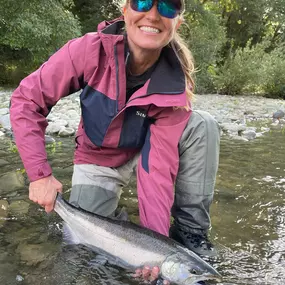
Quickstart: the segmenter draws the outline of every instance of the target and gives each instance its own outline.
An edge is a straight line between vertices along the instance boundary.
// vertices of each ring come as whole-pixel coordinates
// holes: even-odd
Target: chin
[[[161,49],[165,46],[156,42],[149,43],[145,42],[142,43],[139,43],[137,44],[140,48],[148,50],[154,50]]]

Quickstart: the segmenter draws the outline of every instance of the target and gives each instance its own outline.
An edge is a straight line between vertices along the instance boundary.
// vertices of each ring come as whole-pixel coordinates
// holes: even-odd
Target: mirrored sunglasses
[[[157,9],[160,15],[167,18],[174,18],[182,12],[182,0],[134,0],[130,0],[130,5],[133,10],[139,12],[146,12],[150,11],[153,6],[156,1],[157,3]]]

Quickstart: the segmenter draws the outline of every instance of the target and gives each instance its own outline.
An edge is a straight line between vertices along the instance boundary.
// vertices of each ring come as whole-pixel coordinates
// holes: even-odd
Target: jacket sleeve
[[[46,116],[59,99],[72,93],[80,89],[80,81],[83,77],[83,71],[85,58],[84,37],[70,41],[53,55],[37,70],[21,81],[20,85],[13,93],[11,97],[10,116],[11,123],[14,134],[17,147],[30,181],[33,181],[50,175],[52,171],[50,166],[47,161],[47,154],[45,148],[45,131],[47,124]]]
[[[179,163],[179,151],[178,146],[180,138],[187,123],[191,113],[184,110],[174,110],[168,107],[150,127],[138,162],[137,175],[138,196],[140,216],[140,221],[142,226],[149,228],[162,234],[168,236],[169,233],[171,210],[174,200],[174,185],[178,171]]]

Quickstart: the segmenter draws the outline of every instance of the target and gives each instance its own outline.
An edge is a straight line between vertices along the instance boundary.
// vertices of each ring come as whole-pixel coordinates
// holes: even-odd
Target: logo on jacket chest
[[[146,116],[146,114],[142,113],[142,112],[137,110],[136,112],[136,116],[139,116],[145,118]]]

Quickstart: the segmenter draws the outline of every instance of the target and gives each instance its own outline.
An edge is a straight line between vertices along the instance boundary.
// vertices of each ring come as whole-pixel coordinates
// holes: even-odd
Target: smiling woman
[[[122,7],[122,17],[111,21],[105,21],[100,24],[96,33],[88,33],[82,37],[71,40],[52,56],[36,71],[24,79],[12,95],[10,113],[11,121],[19,152],[30,180],[29,195],[31,200],[43,206],[48,213],[53,210],[56,193],[62,191],[62,185],[53,175],[51,167],[47,159],[44,136],[47,123],[46,118],[53,106],[62,98],[81,89],[80,101],[82,118],[76,135],[72,188],[69,201],[73,204],[91,212],[105,216],[113,216],[118,205],[122,188],[127,185],[134,169],[136,169],[140,221],[143,226],[175,239],[199,255],[216,255],[216,250],[206,236],[210,227],[209,209],[212,202],[219,155],[219,128],[217,122],[206,112],[192,110],[191,105],[194,83],[192,78],[194,67],[191,53],[178,34],[178,30],[183,20],[184,0],[128,0]],[[155,266],[151,272],[149,268],[139,272],[146,278],[156,278],[160,269]],[[170,227],[171,213],[175,223]]]
[[[193,97],[192,90],[194,86],[194,82],[192,75],[194,72],[194,65],[192,55],[184,41],[179,35],[177,31],[183,21],[184,5],[184,1],[176,0],[173,1],[169,0],[129,0],[126,2],[122,2],[121,6],[124,16],[128,37],[128,41],[129,45],[132,45],[132,52],[136,54],[136,47],[148,50],[149,55],[144,56],[148,59],[154,58],[155,61],[159,56],[162,48],[169,44],[173,47],[172,48],[179,60],[183,69],[186,81],[186,94],[190,101]],[[144,72],[146,68],[138,64],[132,63],[133,67],[131,68],[136,74],[140,74]],[[145,22],[151,22],[152,26],[146,26],[141,23],[136,27],[140,29],[141,33],[135,29],[136,23],[138,21],[143,22],[139,19],[146,17]],[[146,37],[147,35],[154,35],[155,36],[148,39],[142,35],[143,32]],[[157,28],[155,25],[161,26]],[[189,106],[185,106],[187,110]]]
[[[174,34],[182,23],[180,17],[170,18],[161,15],[161,12],[158,11],[158,3],[154,5],[153,1],[132,0],[123,7],[123,11],[127,34],[128,36],[128,43],[133,56],[132,57],[132,69],[133,71],[137,65],[139,68],[141,73],[154,64],[159,58],[162,48],[166,46],[173,38]],[[143,3],[147,2],[153,5],[140,5],[141,1]],[[178,10],[177,12],[173,10],[174,15],[180,11]],[[166,8],[166,5],[162,6]],[[164,11],[169,11],[169,9]]]

